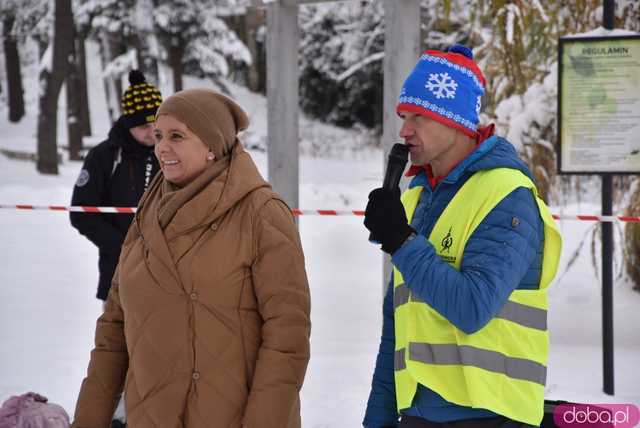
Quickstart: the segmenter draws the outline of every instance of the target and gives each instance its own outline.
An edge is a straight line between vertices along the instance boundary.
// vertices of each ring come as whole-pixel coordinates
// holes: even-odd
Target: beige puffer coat
[[[95,341],[87,376],[83,382],[76,409],[73,428],[108,428],[119,395],[124,387],[127,421],[129,428],[174,427],[198,428],[233,427],[263,428],[301,427],[299,393],[309,358],[310,312],[309,292],[299,237],[290,210],[261,177],[249,155],[237,144],[233,150],[230,166],[181,208],[164,231],[157,224],[161,174],[156,179],[142,201],[138,213],[125,241],[105,312],[98,320]]]

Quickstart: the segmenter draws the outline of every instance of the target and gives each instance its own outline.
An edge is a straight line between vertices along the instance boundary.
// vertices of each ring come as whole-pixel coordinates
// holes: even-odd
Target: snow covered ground
[[[97,250],[70,226],[67,214],[59,212],[0,210],[0,401],[25,391],[36,391],[59,403],[72,415],[78,390],[86,369],[100,306],[94,297],[97,281]],[[382,290],[382,255],[369,241],[360,217],[307,217],[300,218],[300,231],[305,252],[312,297],[312,356],[302,394],[303,427],[359,427],[365,407],[380,334]],[[568,260],[593,225],[585,222],[567,221],[559,222],[565,243],[559,276],[551,290],[550,329],[552,342],[547,393],[548,398],[594,403],[640,403],[640,293],[634,293],[626,279],[615,280],[615,331],[616,396],[602,394],[600,281],[595,277],[588,242],[570,269],[565,272]],[[321,158],[305,154],[301,159],[300,208],[363,209],[368,192],[382,181],[382,152],[365,147],[363,135],[303,120],[302,133],[309,154],[316,142],[328,141],[331,146]],[[67,162],[61,165],[59,176],[37,175],[34,163],[6,159],[0,154],[0,203],[12,204],[67,205],[81,162]],[[18,125],[6,123],[6,112],[0,111],[0,147],[35,152],[36,103],[30,103],[29,116]],[[259,144],[266,134],[265,99],[234,86],[234,95],[251,116],[253,124],[245,140]],[[95,137],[87,141],[92,145],[105,135],[108,127],[99,80],[90,89]],[[586,204],[551,208],[556,213],[599,213],[599,206]],[[263,151],[251,151],[265,177],[268,162]],[[202,85],[202,81],[187,79],[186,87]],[[28,100],[34,87],[27,86]],[[64,142],[64,129],[58,130]]]

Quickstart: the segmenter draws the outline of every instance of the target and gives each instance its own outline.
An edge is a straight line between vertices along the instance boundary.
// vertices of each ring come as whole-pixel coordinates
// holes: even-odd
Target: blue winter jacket
[[[487,216],[470,237],[466,245],[460,271],[455,269],[440,258],[427,238],[440,215],[456,193],[474,172],[500,167],[506,167],[520,170],[533,180],[532,174],[518,156],[513,146],[505,140],[494,136],[485,141],[453,170],[432,190],[423,171],[414,178],[408,187],[425,186],[411,223],[418,233],[416,238],[407,242],[392,255],[392,264],[399,269],[412,292],[421,298],[458,328],[468,334],[478,331],[489,322],[504,304],[514,289],[530,289],[538,287],[541,270],[544,229],[533,195],[528,189],[518,188],[502,200]],[[384,298],[383,313],[383,331],[369,398],[363,425],[368,428],[397,426],[398,416],[396,407],[393,360],[395,343],[393,301],[393,287],[391,283]],[[459,406],[449,402],[423,385],[419,385],[411,407],[402,411],[404,415],[416,416],[435,422],[440,422],[497,416],[489,410]],[[513,222],[515,216],[521,221]]]

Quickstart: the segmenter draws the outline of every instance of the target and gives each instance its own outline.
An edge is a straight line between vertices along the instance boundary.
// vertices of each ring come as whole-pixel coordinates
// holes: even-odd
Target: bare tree
[[[247,82],[250,89],[255,92],[262,92],[266,86],[266,62],[263,60],[264,52],[263,42],[258,43],[258,32],[261,26],[265,25],[265,11],[257,8],[248,8],[245,17],[245,30],[246,32],[244,41],[254,61],[249,65]]]
[[[176,92],[183,89],[183,60],[186,48],[186,41],[181,38],[183,37],[172,37],[167,46],[166,45],[168,59],[168,63],[172,71],[173,79],[173,90]]]
[[[44,54],[39,80],[41,91],[40,95],[37,140],[38,155],[37,164],[37,171],[46,174],[58,174],[57,137],[57,114],[59,94],[67,72],[69,48],[73,42],[73,21],[71,5],[71,0],[55,0],[54,23],[54,36],[48,49],[49,53]]]
[[[72,24],[72,34],[73,40],[69,47],[69,56],[68,73],[66,83],[67,113],[67,124],[68,134],[69,156],[71,160],[81,160],[82,140],[83,128],[81,110],[81,90],[80,69],[78,58],[79,43],[78,33]]]
[[[15,11],[7,10],[3,10],[4,15],[2,20],[3,32],[3,39],[7,79],[8,99],[8,105],[9,109],[8,116],[10,122],[18,122],[25,114],[25,109],[20,61],[17,40],[12,30],[15,22]]]
[[[79,78],[79,89],[78,96],[80,100],[80,120],[83,136],[91,136],[92,134],[90,118],[90,112],[88,96],[86,60],[86,53],[85,44],[87,37],[88,29],[80,28],[76,37],[77,47],[77,58]]]
[[[264,40],[259,36],[259,32],[262,27],[266,25],[266,17],[265,10],[254,7],[249,7],[244,13],[231,15],[223,18],[229,28],[235,32],[240,40],[244,43],[252,59],[251,63],[245,66],[240,63],[235,64],[237,71],[243,75],[249,89],[255,92],[264,92],[266,83],[266,63],[264,59]]]

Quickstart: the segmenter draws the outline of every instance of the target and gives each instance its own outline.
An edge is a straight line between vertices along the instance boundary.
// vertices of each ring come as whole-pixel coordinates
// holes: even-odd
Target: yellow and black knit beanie
[[[129,74],[129,79],[130,85],[124,93],[121,102],[122,111],[125,125],[128,129],[148,123],[155,122],[155,115],[158,108],[162,102],[162,96],[158,89],[154,86],[146,82],[145,76],[138,70],[132,70]]]

